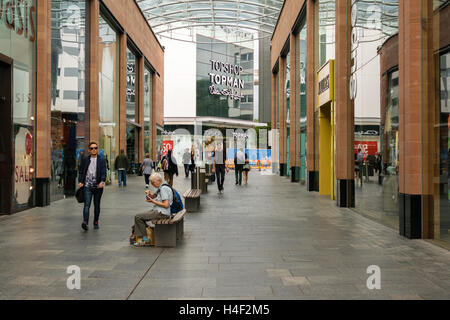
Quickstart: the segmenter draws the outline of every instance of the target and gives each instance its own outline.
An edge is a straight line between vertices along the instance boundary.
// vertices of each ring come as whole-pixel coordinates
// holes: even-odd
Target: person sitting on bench
[[[162,185],[163,181],[162,177],[157,173],[153,173],[150,177],[150,182],[153,187],[157,188],[156,194],[151,195],[149,190],[146,190],[147,197],[146,198],[151,205],[151,209],[144,213],[140,213],[135,216],[134,232],[136,236],[136,240],[142,238],[142,241],[136,242],[134,246],[145,246],[149,244],[149,240],[147,236],[146,227],[146,221],[169,218],[171,216],[170,205],[172,205],[173,199],[173,194],[171,188],[166,185]]]

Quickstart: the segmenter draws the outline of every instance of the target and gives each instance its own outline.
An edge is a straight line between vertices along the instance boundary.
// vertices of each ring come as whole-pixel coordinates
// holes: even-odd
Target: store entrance
[[[320,194],[333,197],[333,160],[332,155],[334,154],[333,147],[332,117],[331,106],[331,102],[320,108],[319,131],[319,146],[320,150],[319,151],[320,157],[319,161],[320,171],[320,177],[319,188]]]
[[[12,90],[11,86],[12,82],[12,66],[10,62],[4,62],[2,56],[0,55],[0,125],[0,214],[10,214],[12,205],[12,181],[13,173],[12,136],[12,103],[11,94]]]

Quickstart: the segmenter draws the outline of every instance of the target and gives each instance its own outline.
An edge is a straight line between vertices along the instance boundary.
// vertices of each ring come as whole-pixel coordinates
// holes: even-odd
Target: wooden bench
[[[177,240],[181,239],[184,233],[184,217],[186,213],[185,208],[170,218],[152,220],[152,222],[155,226],[155,247],[175,247]]]
[[[199,211],[201,190],[199,189],[189,189],[182,195],[185,199],[185,207],[188,212],[194,212]]]

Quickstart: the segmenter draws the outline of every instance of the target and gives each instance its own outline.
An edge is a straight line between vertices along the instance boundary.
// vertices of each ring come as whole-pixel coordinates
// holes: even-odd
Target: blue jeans
[[[122,182],[123,182],[123,186],[126,186],[126,174],[127,176],[126,170],[118,170],[118,178],[119,186],[122,186]]]
[[[87,225],[89,221],[90,212],[90,208],[92,200],[93,197],[94,199],[94,224],[98,223],[100,212],[100,203],[103,192],[103,188],[84,187],[84,195],[85,199],[83,213],[83,220]]]

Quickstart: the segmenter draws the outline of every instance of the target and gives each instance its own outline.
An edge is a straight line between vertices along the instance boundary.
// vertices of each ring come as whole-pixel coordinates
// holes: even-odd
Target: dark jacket
[[[104,158],[98,155],[97,158],[96,179],[97,186],[100,182],[105,182],[106,180],[106,162]],[[79,167],[78,174],[78,182],[81,183],[85,184],[85,181],[88,169],[90,162],[90,156],[83,158]]]
[[[169,165],[168,170],[164,170],[165,173],[174,174],[176,174],[178,177],[178,168],[177,164],[176,164],[172,161],[172,157],[171,154],[167,154],[162,158],[164,159],[165,157],[168,161]]]
[[[115,170],[117,170],[120,168],[124,168],[127,170],[129,170],[129,162],[128,158],[125,154],[121,154],[117,156],[115,160]]]

